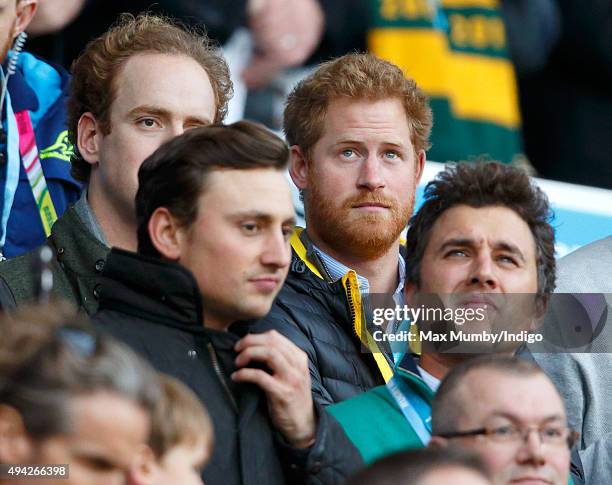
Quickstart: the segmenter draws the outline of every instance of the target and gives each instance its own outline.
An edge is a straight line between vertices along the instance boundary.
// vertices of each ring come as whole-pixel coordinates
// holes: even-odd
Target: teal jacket
[[[386,386],[378,386],[358,396],[326,408],[329,413],[333,415],[341,425],[345,433],[358,450],[367,465],[379,459],[390,454],[410,449],[423,448],[422,442],[402,412]],[[414,371],[402,366],[400,361],[400,365],[395,368],[395,375],[401,377],[406,384],[415,391],[427,402],[431,404],[434,394],[427,384]],[[572,476],[568,476],[568,485],[577,485],[581,481],[574,481]]]
[[[362,455],[363,461],[369,464],[386,455],[408,449],[422,448],[423,444],[388,390],[386,386],[378,386],[358,396],[328,407],[327,411],[339,421],[346,434]],[[401,377],[408,386],[419,394],[427,403],[431,404],[434,393],[421,378],[413,372],[400,366],[395,369],[395,375]]]

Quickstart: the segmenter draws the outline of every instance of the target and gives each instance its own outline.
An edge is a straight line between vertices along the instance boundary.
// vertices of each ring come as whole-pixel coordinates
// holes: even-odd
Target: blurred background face
[[[424,478],[419,481],[417,485],[491,485],[491,482],[481,475],[472,470],[456,466],[447,466],[449,467],[440,468],[427,474]]]
[[[561,429],[566,426],[566,417],[563,403],[552,383],[543,375],[514,375],[492,370],[483,369],[470,372],[464,379],[464,384],[461,392],[462,408],[467,411],[458,422],[457,431],[464,431],[488,427],[498,427],[511,425],[522,427]],[[526,440],[520,439],[502,442],[485,436],[477,436],[456,439],[457,443],[478,453],[489,467],[494,477],[494,485],[520,484],[525,485],[566,485],[569,472],[570,452],[566,442],[556,445],[541,442],[538,433],[531,431]]]
[[[413,210],[415,189],[423,169],[424,153],[417,157],[411,141],[410,130],[402,103],[398,99],[392,98],[378,101],[341,99],[330,102],[324,124],[322,136],[314,146],[307,167],[307,182],[304,194],[307,228],[314,241],[341,254],[349,254],[362,258],[375,258],[383,254],[397,241]]]
[[[16,0],[0,0],[0,62],[4,62],[9,49],[11,48],[14,35],[17,17],[17,9]]]
[[[204,465],[208,459],[210,452],[208,445],[203,440],[195,444],[181,444],[172,448],[163,456],[158,464],[156,478],[152,485],[180,484],[183,485],[200,485],[203,483],[201,477],[201,472]]]
[[[69,464],[69,478],[53,480],[33,480],[31,485],[124,485],[125,476],[142,443],[147,441],[149,430],[149,418],[146,412],[134,403],[114,394],[105,392],[98,392],[73,398],[70,404],[72,431],[66,435],[49,438],[39,443],[33,443],[31,456],[27,462],[41,464]]]
[[[181,229],[179,262],[193,273],[198,283],[203,300],[205,326],[221,330],[238,320],[260,318],[267,313],[287,274],[291,253],[289,239],[294,230],[295,218],[289,186],[283,172],[275,169],[256,169],[252,170],[216,170],[207,175],[204,192],[200,198],[197,218],[189,228]]]

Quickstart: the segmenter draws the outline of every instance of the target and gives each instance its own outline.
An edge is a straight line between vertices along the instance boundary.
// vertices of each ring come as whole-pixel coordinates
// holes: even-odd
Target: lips
[[[355,209],[370,211],[377,211],[388,210],[389,206],[381,204],[373,203],[365,203],[363,204],[359,204],[352,207]]]
[[[279,277],[267,276],[258,277],[249,279],[249,282],[253,283],[256,288],[260,291],[264,293],[268,293],[276,290],[279,285],[280,281]]]
[[[387,197],[380,193],[374,192],[375,193],[360,194],[345,201],[344,206],[349,208],[358,209],[375,209],[373,210],[390,209],[396,205],[394,199]]]
[[[486,294],[470,294],[458,298],[457,302],[457,306],[464,307],[484,307],[493,309],[497,309],[498,305],[498,302],[496,302],[495,298]]]
[[[525,477],[521,477],[511,480],[510,483],[520,485],[540,485],[547,484],[551,485],[554,483],[547,479],[542,477],[532,476]]]

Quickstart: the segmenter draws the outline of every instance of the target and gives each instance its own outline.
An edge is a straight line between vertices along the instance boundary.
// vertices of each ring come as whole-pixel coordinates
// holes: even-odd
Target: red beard
[[[305,202],[308,224],[325,244],[340,254],[348,254],[364,260],[374,260],[386,253],[396,242],[402,231],[406,226],[414,207],[414,193],[407,196],[406,201],[402,204],[398,201],[385,195],[380,191],[370,191],[364,190],[359,194],[349,198],[338,206],[329,201],[318,189],[318,185],[314,183],[309,185],[310,189],[305,193]],[[378,212],[357,211],[354,206],[371,203],[384,205],[389,209]],[[316,178],[310,174],[311,181]]]

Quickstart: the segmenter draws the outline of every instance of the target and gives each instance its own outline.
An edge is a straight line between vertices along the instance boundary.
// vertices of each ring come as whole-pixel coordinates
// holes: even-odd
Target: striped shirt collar
[[[325,268],[334,282],[340,279],[351,269],[327,254],[314,245],[313,246],[314,250],[317,252],[325,266]],[[399,254],[398,261],[398,269],[399,283],[394,293],[395,295],[399,294],[401,295],[403,290],[406,274],[405,262],[401,254]],[[357,277],[359,283],[360,293],[363,295],[369,293],[369,281],[364,277],[358,274]]]

